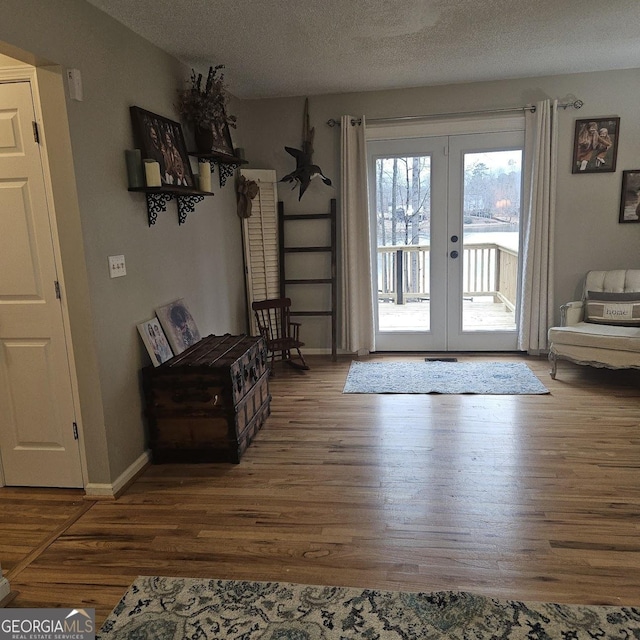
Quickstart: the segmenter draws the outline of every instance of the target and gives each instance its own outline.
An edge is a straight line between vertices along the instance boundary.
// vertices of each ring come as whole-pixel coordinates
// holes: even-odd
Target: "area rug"
[[[525,363],[513,362],[444,362],[440,361],[366,362],[353,361],[342,393],[360,393],[379,394],[383,393],[406,394],[426,394],[430,393],[449,394],[548,394],[548,390],[538,379]]]
[[[97,637],[103,640],[181,640],[185,639],[266,640],[430,640],[437,639],[484,640],[551,640],[630,640],[640,638],[640,607],[582,606],[497,600],[465,592],[410,593],[272,582],[255,582],[139,576],[107,619]]]

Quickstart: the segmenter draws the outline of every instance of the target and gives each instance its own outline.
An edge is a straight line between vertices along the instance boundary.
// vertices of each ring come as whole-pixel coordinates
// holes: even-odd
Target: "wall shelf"
[[[213,196],[214,192],[206,192],[186,187],[165,185],[160,187],[141,187],[129,188],[128,191],[132,192],[145,193],[146,199],[149,227],[155,224],[159,213],[166,211],[167,204],[170,200],[175,199],[177,203],[178,215],[178,220],[179,224],[183,224],[186,220],[188,214],[195,212],[195,205],[200,202],[207,196]]]
[[[216,164],[219,169],[219,174],[220,188],[224,187],[228,178],[232,176],[235,170],[244,164],[248,164],[248,161],[235,156],[217,152],[206,153],[202,153],[195,151],[189,151],[187,155],[197,157],[199,162],[209,162],[212,172],[214,172]]]

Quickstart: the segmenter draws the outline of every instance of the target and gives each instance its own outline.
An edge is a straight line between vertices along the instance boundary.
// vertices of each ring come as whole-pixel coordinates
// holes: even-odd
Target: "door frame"
[[[438,118],[427,118],[423,121],[400,122],[374,125],[367,124],[365,132],[368,162],[372,155],[369,149],[371,142],[385,141],[390,143],[395,140],[404,141],[415,138],[434,138],[497,133],[518,133],[522,135],[522,142],[524,150],[524,133],[525,123],[524,112],[510,115],[474,117],[456,119]],[[435,345],[425,348],[415,347],[416,332],[395,333],[394,347],[386,346],[384,341],[379,345],[375,345],[375,350],[436,351],[443,351],[447,349],[446,342],[441,348]],[[450,224],[450,185],[448,179],[449,168],[447,171],[446,195],[448,203],[446,214],[444,236],[436,229],[436,243],[439,237],[445,247],[449,247],[448,229]],[[377,241],[372,228],[371,236],[372,266],[377,252]],[[371,212],[371,203],[375,201],[375,195],[370,181],[369,207]],[[377,295],[373,277],[372,282],[365,285],[371,287],[374,302]],[[485,339],[486,350],[496,350],[495,344]],[[376,342],[378,342],[377,313],[375,323]],[[519,265],[518,282],[520,282],[522,264]],[[371,179],[373,169],[368,167],[369,179]],[[520,246],[522,243],[522,234],[520,234]],[[475,348],[469,347],[469,350],[479,350]],[[447,157],[447,166],[451,159]],[[434,240],[432,227],[432,245]]]
[[[38,81],[38,68],[31,65],[26,66],[18,65],[14,67],[0,67],[0,84],[16,82],[26,82],[30,84],[36,122],[38,126],[40,155],[49,223],[56,273],[61,292],[60,301],[67,358],[66,357],[70,380],[73,408],[78,431],[78,446],[83,484],[86,488],[88,480],[88,474],[82,416],[80,409],[80,397],[77,372],[71,331],[70,316],[67,300],[62,262],[60,241],[53,194],[53,184],[49,160],[40,91]],[[0,487],[5,486],[5,477],[0,458]]]

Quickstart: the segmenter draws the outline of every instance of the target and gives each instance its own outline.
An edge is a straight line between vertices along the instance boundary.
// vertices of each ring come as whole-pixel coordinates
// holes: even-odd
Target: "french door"
[[[516,346],[518,313],[517,296],[519,273],[521,171],[523,139],[522,131],[498,132],[373,141],[368,142],[371,228],[372,232],[372,266],[377,351],[453,351],[514,350]]]

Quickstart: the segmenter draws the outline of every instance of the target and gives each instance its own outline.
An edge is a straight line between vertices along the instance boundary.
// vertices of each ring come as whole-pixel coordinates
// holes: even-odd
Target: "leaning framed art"
[[[175,355],[182,353],[185,349],[199,341],[201,338],[198,328],[183,298],[179,299],[156,309],[156,314],[161,324],[164,329],[169,343]]]
[[[173,357],[173,353],[168,342],[164,332],[159,323],[158,318],[154,317],[153,318],[141,323],[137,325],[140,335],[154,366],[158,366]]]
[[[575,124],[573,158],[572,165],[572,173],[594,173],[615,172],[619,137],[620,117],[610,117],[601,117],[576,120]]]

